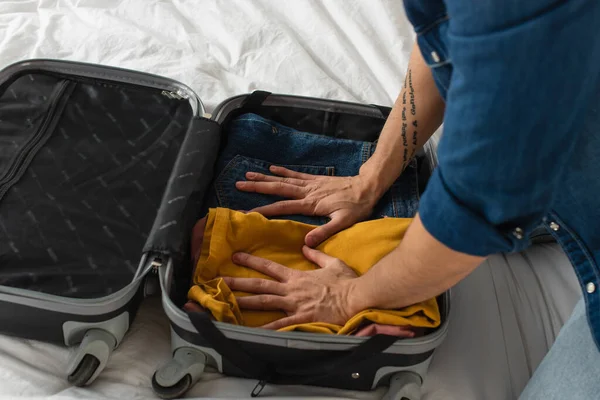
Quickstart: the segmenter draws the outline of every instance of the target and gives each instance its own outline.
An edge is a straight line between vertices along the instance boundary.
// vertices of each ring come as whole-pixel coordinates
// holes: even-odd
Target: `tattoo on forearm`
[[[412,71],[409,69],[405,78],[404,85],[404,89],[402,100],[403,107],[402,112],[402,126],[401,131],[402,141],[404,149],[403,154],[403,170],[408,164],[410,159],[415,155],[417,147],[417,134],[418,122],[416,118],[412,121],[413,134],[412,135],[412,148],[409,156],[408,145],[408,133],[407,131],[409,127],[406,114],[407,108],[407,92],[409,92],[410,113],[414,118],[416,115],[416,109],[415,96],[412,78]]]
[[[401,132],[403,147],[403,169],[408,159],[408,149],[407,128],[408,126],[406,114],[406,88],[407,78],[405,78],[405,86],[404,84],[405,89],[403,93],[402,121]],[[409,72],[410,74],[410,69]]]
[[[414,89],[412,81],[412,74],[409,69],[408,77],[408,81],[409,85],[410,93],[411,113],[413,117],[416,117],[416,110],[415,96]],[[412,123],[414,131],[413,130],[412,143],[413,146],[410,158],[411,158],[415,155],[417,148],[417,129],[418,123],[416,118],[415,118]]]
[[[407,132],[406,132],[408,124],[404,121],[402,124],[402,136],[404,149],[403,152],[403,164],[406,164],[408,159],[408,147]]]
[[[414,88],[412,82],[412,74],[410,69],[408,72],[408,79],[410,94],[411,113],[414,117],[416,114],[416,110],[415,99]]]

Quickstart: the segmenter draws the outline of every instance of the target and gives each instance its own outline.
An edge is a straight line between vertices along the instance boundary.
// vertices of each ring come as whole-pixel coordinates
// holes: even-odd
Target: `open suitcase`
[[[201,376],[206,366],[228,375],[257,379],[256,396],[266,384],[304,384],[365,391],[389,384],[388,399],[417,399],[431,356],[446,334],[449,311],[449,293],[438,296],[442,320],[440,327],[419,338],[398,340],[388,337],[365,338],[292,332],[284,333],[211,322],[199,314],[188,315],[181,309],[190,283],[189,236],[213,177],[213,170],[230,119],[249,111],[299,130],[341,138],[376,141],[390,108],[320,99],[256,92],[227,99],[208,116],[199,97],[188,87],[176,81],[144,73],[105,66],[53,60],[30,60],[13,64],[0,72],[0,331],[7,334],[79,347],[65,370],[68,380],[78,386],[92,383],[130,327],[142,298],[160,291],[165,312],[171,321],[173,358],[157,370],[151,381],[158,396],[169,399],[183,395]],[[436,164],[435,151],[429,142],[417,156],[421,191]]]

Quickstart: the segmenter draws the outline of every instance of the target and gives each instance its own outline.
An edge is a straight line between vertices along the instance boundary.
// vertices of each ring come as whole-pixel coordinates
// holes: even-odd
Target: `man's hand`
[[[278,196],[291,199],[278,202],[251,210],[267,217],[296,214],[320,216],[327,216],[331,219],[328,223],[316,228],[307,234],[305,242],[308,247],[315,247],[334,234],[368,217],[379,198],[378,194],[369,187],[368,183],[362,176],[344,177],[319,176],[302,173],[276,166],[272,166],[269,171],[278,176],[272,176],[250,172],[246,174],[247,181],[236,182],[236,188],[242,191],[259,193]]]
[[[263,326],[263,328],[276,330],[286,326],[305,323],[318,322],[327,322],[343,326],[356,312],[349,310],[347,298],[350,294],[350,282],[357,277],[356,273],[341,261],[304,245],[303,253],[306,258],[321,268],[311,271],[301,271],[292,269],[274,262],[244,253],[236,253],[232,258],[234,263],[251,268],[276,280],[275,281],[253,278],[241,278],[223,277],[224,280],[231,290],[253,293],[257,295],[238,297],[237,301],[241,309],[256,310],[283,310],[288,316]]]

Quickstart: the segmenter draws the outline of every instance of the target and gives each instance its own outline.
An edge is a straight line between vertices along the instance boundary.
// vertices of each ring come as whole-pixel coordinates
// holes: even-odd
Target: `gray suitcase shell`
[[[49,60],[27,60],[7,67],[0,72],[0,331],[7,334],[70,346],[80,346],[64,373],[73,384],[82,385],[92,382],[104,368],[110,354],[121,342],[133,319],[143,296],[149,270],[147,256],[141,253],[149,235],[164,191],[191,120],[204,109],[191,89],[171,80],[137,72],[86,64]]]
[[[443,320],[442,326],[424,337],[397,341],[383,352],[353,363],[348,358],[365,339],[349,336],[336,336],[294,332],[275,332],[220,323],[214,324],[229,341],[221,344],[221,351],[239,347],[244,354],[228,351],[229,359],[216,350],[214,338],[205,331],[199,333],[181,307],[183,300],[179,296],[183,291],[172,292],[179,284],[178,271],[182,270],[179,260],[188,255],[185,250],[176,257],[158,255],[155,261],[158,268],[164,309],[171,322],[173,358],[157,370],[153,378],[153,387],[156,393],[165,398],[180,396],[200,378],[204,368],[208,366],[228,375],[257,379],[257,386],[252,394],[258,394],[264,385],[270,382],[285,384],[299,383],[345,389],[370,390],[382,385],[390,385],[388,399],[402,398],[413,400],[419,398],[419,389],[434,350],[445,337],[449,311],[449,293],[439,297]],[[332,136],[364,140],[376,140],[390,110],[381,107],[294,96],[280,95],[262,92],[255,92],[251,94],[228,99],[216,107],[211,119],[219,124],[221,141],[226,140],[228,121],[241,113],[253,112],[300,130]],[[328,372],[316,376],[280,373],[277,377],[260,381],[259,374],[253,373],[253,363],[242,368],[242,358],[249,360],[261,359],[261,364],[303,364],[304,372],[323,368],[331,360],[335,360]],[[172,179],[162,203],[164,208],[155,224],[175,230],[183,212],[169,209],[181,206],[171,200],[182,197],[194,198]],[[419,155],[420,185],[424,189],[426,182],[437,162],[432,143],[428,143]],[[183,161],[173,173],[173,178],[195,172],[194,168],[185,168]],[[181,153],[194,151],[203,145],[199,142]],[[207,187],[201,186],[196,191],[204,193]],[[188,279],[184,277],[184,289],[189,286]],[[205,175],[213,176],[212,170]],[[191,226],[186,225],[188,233]]]
[[[227,122],[238,113],[252,111],[299,129],[339,137],[375,141],[389,112],[388,108],[319,99],[257,92],[227,99],[216,108],[212,116],[206,114],[201,100],[190,88],[178,82],[158,76],[106,66],[54,60],[28,60],[9,66],[0,72],[0,142],[10,150],[0,155],[0,331],[11,335],[80,347],[64,370],[70,382],[77,385],[91,384],[103,369],[112,351],[119,345],[134,318],[142,298],[160,292],[164,309],[171,322],[173,358],[157,371],[152,380],[154,391],[165,399],[180,396],[199,379],[206,366],[228,375],[257,378],[236,367],[236,360],[224,357],[197,331],[181,308],[189,283],[189,235],[213,176],[213,167],[225,134]],[[389,398],[416,399],[432,353],[446,335],[449,307],[449,293],[439,297],[443,318],[441,327],[421,338],[401,340],[360,363],[360,368],[344,369],[306,380],[302,383],[366,391],[381,385],[390,385]],[[284,359],[309,365],[349,355],[365,339],[303,333],[282,333],[216,323],[217,330],[251,356],[267,362]],[[433,146],[428,142],[419,156],[423,189],[436,163]],[[298,376],[281,377],[260,383],[299,383]],[[36,233],[44,236],[42,240],[31,241]],[[95,231],[82,238],[76,234]]]

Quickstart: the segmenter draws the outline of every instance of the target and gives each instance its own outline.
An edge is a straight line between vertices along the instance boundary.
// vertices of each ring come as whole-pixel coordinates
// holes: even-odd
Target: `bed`
[[[342,100],[391,105],[400,89],[414,37],[403,11],[402,2],[394,0],[252,0],[161,0],[0,0],[0,67],[28,58],[54,58],[105,64],[149,72],[173,78],[189,85],[200,95],[209,113],[224,98],[256,89]],[[424,387],[424,399],[515,399],[567,319],[580,293],[568,260],[556,244],[542,244],[520,254],[493,257],[453,290],[451,324],[448,338],[436,354]],[[169,327],[157,298],[149,298],[144,303],[129,333],[98,380],[88,388],[71,388],[64,379],[63,372],[71,350],[43,343],[0,336],[0,399],[143,399],[154,398],[149,379],[157,367],[169,358]],[[248,398],[256,382],[240,380],[209,373],[186,395],[191,398]],[[384,391],[361,393],[292,386],[282,387],[267,386],[262,395],[270,397],[380,399]]]

